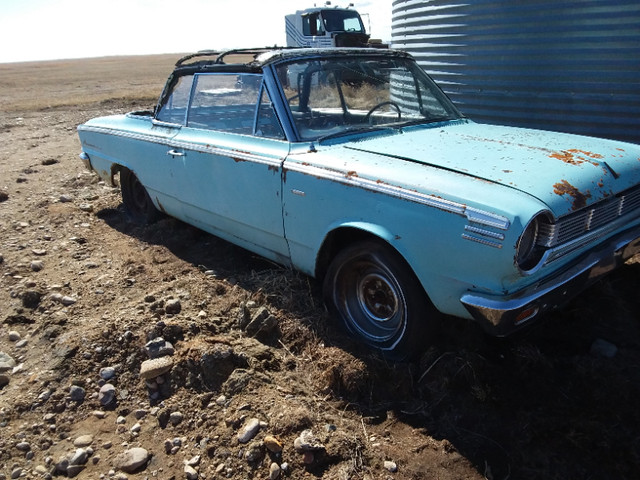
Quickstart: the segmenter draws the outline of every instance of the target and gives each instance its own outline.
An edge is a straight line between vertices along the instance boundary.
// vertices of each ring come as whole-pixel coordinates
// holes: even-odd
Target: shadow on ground
[[[203,270],[215,270],[218,277],[232,281],[247,290],[261,293],[273,307],[285,310],[313,330],[314,336],[326,345],[341,348],[362,361],[367,374],[350,383],[341,377],[332,384],[332,394],[373,422],[384,423],[392,416],[433,438],[447,440],[488,479],[632,479],[640,472],[640,311],[637,293],[640,282],[640,264],[628,264],[528,331],[505,340],[488,338],[473,323],[445,317],[440,337],[431,345],[425,344],[425,353],[413,364],[391,364],[361,348],[328,323],[316,281],[270,263],[238,247],[170,218],[144,228],[127,222],[121,207],[100,211],[98,216],[113,228],[147,243],[164,246],[179,258]],[[294,335],[285,335],[282,341],[296,351]],[[613,348],[610,354],[597,349],[598,345]]]

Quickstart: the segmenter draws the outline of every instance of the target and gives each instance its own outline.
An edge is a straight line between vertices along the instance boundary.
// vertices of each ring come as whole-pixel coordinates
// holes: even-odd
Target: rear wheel
[[[124,205],[128,215],[134,222],[145,224],[152,223],[160,217],[160,213],[156,208],[151,199],[147,191],[133,172],[126,168],[121,168],[120,175],[121,191]]]
[[[331,312],[341,319],[348,331],[366,344],[382,352],[388,357],[395,360],[407,359],[417,353],[429,343],[433,327],[439,314],[428,299],[422,287],[406,262],[390,247],[379,241],[368,240],[351,245],[340,252],[331,263],[324,280],[323,289],[325,301]]]

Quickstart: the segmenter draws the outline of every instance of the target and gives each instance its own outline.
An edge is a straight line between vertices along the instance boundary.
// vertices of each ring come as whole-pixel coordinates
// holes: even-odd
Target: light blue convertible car
[[[326,304],[355,337],[394,358],[402,358],[424,348],[441,313],[477,320],[490,333],[504,336],[571,298],[640,250],[640,146],[572,135],[477,124],[464,117],[408,54],[388,49],[263,49],[224,52],[202,52],[182,58],[169,78],[155,110],[93,119],[78,127],[84,163],[112,184],[118,174],[125,208],[135,221],[150,222],[163,212],[280,263],[322,280]]]

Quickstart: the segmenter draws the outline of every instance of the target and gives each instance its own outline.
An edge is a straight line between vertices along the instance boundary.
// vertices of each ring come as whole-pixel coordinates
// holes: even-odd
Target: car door
[[[180,184],[183,214],[186,221],[214,234],[281,263],[288,264],[288,250],[284,234],[281,197],[282,181],[282,164],[289,148],[259,74],[205,73],[195,75],[186,125],[174,139],[175,161],[181,165]]]
[[[149,195],[160,210],[172,216],[180,217],[181,210],[180,191],[176,179],[181,175],[182,167],[175,159],[176,152],[174,139],[186,122],[186,115],[194,75],[185,75],[176,78],[172,85],[168,87],[168,91],[151,122],[145,125],[146,130],[137,135],[131,135],[137,149],[129,151],[122,157],[132,159],[131,163],[123,162],[136,176],[146,189]]]

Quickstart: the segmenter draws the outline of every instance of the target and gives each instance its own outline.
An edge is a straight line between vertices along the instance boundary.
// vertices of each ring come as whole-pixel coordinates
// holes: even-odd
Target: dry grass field
[[[416,363],[392,365],[352,343],[326,316],[315,281],[280,267],[168,217],[146,228],[130,223],[123,213],[119,191],[101,183],[78,161],[77,125],[95,116],[152,108],[178,55],[0,64],[0,479],[52,477],[162,479],[214,478],[368,479],[610,480],[636,479],[640,473],[640,298],[638,294],[640,266],[636,259],[534,328],[508,340],[488,339],[471,323],[445,318],[441,334]],[[147,341],[160,336],[173,344],[172,368],[152,382],[140,377]],[[132,474],[119,471],[122,453],[137,446],[148,452],[148,461]],[[310,454],[298,454],[293,442],[308,429],[324,447]],[[274,316],[277,325],[269,332],[252,332],[247,324],[262,315]],[[237,437],[253,417],[263,423],[252,441],[243,444]],[[104,384],[115,386],[115,401],[103,406]],[[80,448],[86,455],[72,469],[66,466]]]

